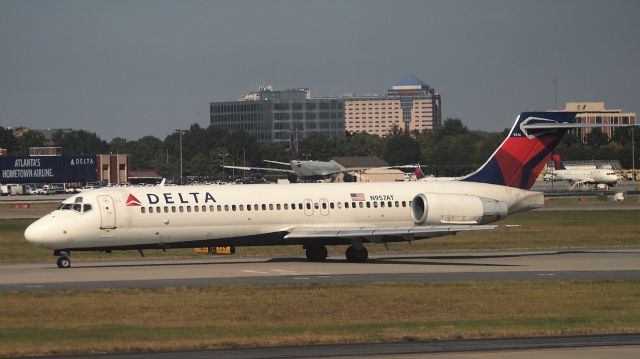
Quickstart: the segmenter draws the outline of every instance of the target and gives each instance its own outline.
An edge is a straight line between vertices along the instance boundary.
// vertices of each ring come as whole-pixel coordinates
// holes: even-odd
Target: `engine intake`
[[[507,216],[508,210],[506,203],[490,199],[469,195],[457,194],[420,193],[413,198],[411,208],[412,220],[418,225],[451,224],[485,224],[499,220]]]

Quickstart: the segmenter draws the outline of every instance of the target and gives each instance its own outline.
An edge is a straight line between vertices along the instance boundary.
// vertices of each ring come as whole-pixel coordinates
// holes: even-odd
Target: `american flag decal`
[[[364,193],[350,193],[351,199],[353,201],[365,201],[365,198]]]

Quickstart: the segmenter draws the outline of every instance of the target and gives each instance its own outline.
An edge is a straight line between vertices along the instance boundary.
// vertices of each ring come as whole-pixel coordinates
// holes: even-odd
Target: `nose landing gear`
[[[54,255],[58,256],[57,263],[58,268],[68,268],[71,266],[71,262],[69,258],[70,253],[68,251],[64,251],[56,250],[55,252],[54,250]]]

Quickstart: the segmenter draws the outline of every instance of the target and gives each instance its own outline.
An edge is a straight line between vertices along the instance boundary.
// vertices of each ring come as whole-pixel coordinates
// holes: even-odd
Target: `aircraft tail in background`
[[[565,170],[566,168],[560,156],[557,152],[554,152],[551,157],[554,164],[554,169],[557,170]]]
[[[519,115],[507,137],[484,165],[474,172],[462,178],[461,181],[477,182],[508,186],[523,189],[529,190],[546,164],[565,133],[570,129],[576,127],[576,112],[524,112]]]

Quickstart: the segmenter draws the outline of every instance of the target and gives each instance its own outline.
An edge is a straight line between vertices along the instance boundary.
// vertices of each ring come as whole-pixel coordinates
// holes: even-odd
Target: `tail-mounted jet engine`
[[[462,224],[483,224],[490,223],[505,218],[509,212],[506,203],[490,199],[470,195],[456,194],[420,193],[413,198],[411,208],[412,220],[418,225]]]

